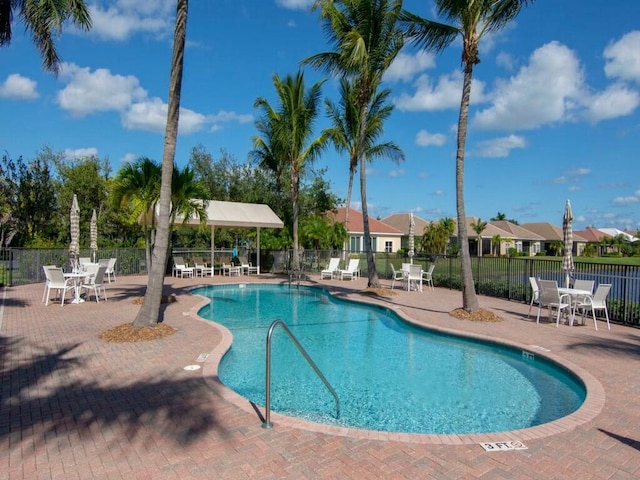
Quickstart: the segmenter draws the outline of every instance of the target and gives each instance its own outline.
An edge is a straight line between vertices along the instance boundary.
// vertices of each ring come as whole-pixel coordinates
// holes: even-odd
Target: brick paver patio
[[[2,362],[0,400],[0,479],[400,479],[577,479],[640,479],[640,330],[613,324],[610,332],[601,321],[597,333],[591,325],[571,327],[539,324],[526,318],[528,305],[481,296],[481,305],[498,313],[505,321],[494,323],[459,321],[447,313],[461,304],[461,292],[440,289],[399,293],[380,302],[418,323],[521,345],[529,351],[547,354],[577,371],[589,386],[585,406],[569,417],[543,426],[502,434],[462,436],[404,435],[329,428],[272,415],[274,428],[265,430],[249,403],[217,382],[217,363],[231,340],[225,331],[195,315],[204,300],[188,291],[195,285],[234,281],[287,281],[268,275],[231,278],[166,279],[166,289],[176,294],[178,301],[164,307],[164,321],[179,331],[159,341],[112,345],[97,338],[102,331],[133,320],[139,306],[132,301],[144,293],[146,277],[121,277],[107,287],[109,302],[43,306],[43,284],[4,288],[0,310],[0,357]],[[371,298],[359,294],[366,281],[320,280],[318,275],[312,282],[330,288],[335,294],[353,298]],[[527,450],[486,452],[479,441],[523,440]],[[200,370],[190,371],[183,368],[197,363],[200,353],[210,353]]]

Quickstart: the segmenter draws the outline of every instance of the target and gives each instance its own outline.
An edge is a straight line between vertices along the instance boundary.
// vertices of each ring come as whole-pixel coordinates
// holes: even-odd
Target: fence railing
[[[530,302],[532,294],[528,278],[532,276],[559,281],[559,285],[564,285],[566,273],[561,270],[561,259],[546,259],[519,257],[472,257],[472,267],[476,290],[480,294],[522,302]],[[613,322],[640,326],[640,267],[633,265],[608,264],[576,262],[573,278],[595,280],[595,284],[608,283],[612,285],[607,301],[610,318]],[[51,264],[62,265],[68,263],[68,249],[2,249],[0,253],[0,284],[18,285],[45,281],[42,266]],[[432,262],[436,265],[433,275],[434,285],[446,288],[461,289],[460,257],[413,257],[413,263],[421,264],[425,270]],[[360,269],[364,276],[368,275],[365,255],[345,252],[338,250],[300,250],[300,263],[303,273],[317,273],[327,266],[331,257],[340,257],[345,266],[349,258],[361,258]],[[106,248],[99,251],[98,258],[117,258],[116,269],[117,275],[146,274],[145,249],[131,248]],[[260,258],[261,272],[290,273],[292,266],[292,251],[263,251]],[[397,268],[409,260],[396,254],[376,253],[374,257],[376,269],[380,278],[391,278],[391,263]],[[187,260],[191,257],[209,257],[211,253],[209,249],[174,249],[173,254],[184,256]],[[246,257],[255,265],[257,261],[257,252],[241,250],[239,254]],[[231,249],[215,249],[214,258],[231,257]],[[89,256],[89,252],[82,251],[80,256]]]

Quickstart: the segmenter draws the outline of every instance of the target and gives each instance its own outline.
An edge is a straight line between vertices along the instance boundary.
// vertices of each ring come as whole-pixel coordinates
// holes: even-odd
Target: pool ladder
[[[268,331],[266,343],[266,378],[265,401],[265,416],[262,425],[263,428],[270,428],[273,426],[270,420],[270,395],[271,373],[271,337],[276,326],[281,326],[287,334],[293,343],[304,357],[326,387],[334,397],[336,405],[336,418],[339,418],[340,412],[340,404],[337,394],[321,371],[302,346],[290,330],[282,320],[276,319],[271,325]]]

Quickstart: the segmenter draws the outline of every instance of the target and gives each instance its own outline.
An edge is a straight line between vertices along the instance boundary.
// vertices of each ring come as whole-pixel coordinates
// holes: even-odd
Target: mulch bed
[[[490,311],[485,309],[481,309],[471,312],[469,312],[461,308],[458,308],[448,313],[452,316],[458,319],[463,320],[482,322],[500,322],[504,320],[494,313]]]
[[[160,323],[155,326],[147,326],[138,328],[134,327],[132,323],[125,323],[110,329],[100,334],[99,338],[107,342],[112,343],[137,342],[153,340],[166,337],[175,333],[177,329],[164,324]]]

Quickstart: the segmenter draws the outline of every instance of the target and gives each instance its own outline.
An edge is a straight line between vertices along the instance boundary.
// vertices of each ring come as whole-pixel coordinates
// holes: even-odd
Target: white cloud
[[[637,54],[640,50],[640,31],[632,31],[623,36],[620,40],[610,44],[604,51],[604,56],[606,60],[605,69],[605,73],[607,77],[628,81],[634,81],[640,84],[640,55]]]
[[[524,137],[513,135],[508,136],[486,141],[478,142],[472,152],[477,156],[481,157],[500,158],[507,157],[512,149],[519,148],[523,148],[527,145]]]
[[[164,38],[170,34],[173,28],[175,13],[175,1],[167,0],[119,0],[113,5],[106,7],[99,5],[91,5],[89,8],[93,24],[90,34],[95,35],[102,39],[109,40],[123,41],[138,33],[150,33]]]
[[[476,114],[472,123],[481,128],[503,130],[533,129],[547,123],[562,122],[571,118],[580,98],[584,95],[583,72],[575,53],[565,46],[557,42],[551,42],[534,51],[529,60],[529,64],[521,68],[518,73],[507,81],[498,81],[492,96],[495,100],[492,106]]]
[[[591,173],[591,170],[588,168],[575,168],[566,172],[568,175],[576,177],[579,176],[583,176],[587,175]]]
[[[138,157],[139,156],[133,153],[126,153],[120,160],[121,163],[129,163],[135,161]]]
[[[637,91],[632,90],[621,84],[617,83],[610,86],[605,90],[595,94],[585,101],[587,109],[585,115],[588,120],[593,123],[600,121],[619,117],[629,115],[637,108],[640,103],[640,95]]]
[[[133,101],[146,98],[147,92],[140,87],[138,79],[133,76],[114,75],[108,69],[98,69],[92,72],[86,67],[80,67],[74,64],[65,63],[61,66],[60,79],[68,82],[67,86],[60,91],[57,96],[57,102],[63,109],[67,110],[74,116],[82,116],[99,111],[122,111],[129,107]]]
[[[208,120],[215,124],[226,123],[236,121],[241,124],[246,123],[253,122],[254,118],[252,114],[239,114],[235,112],[231,111],[232,112],[222,110],[216,114],[208,115]]]
[[[500,52],[496,57],[496,64],[501,67],[509,71],[513,71],[515,68],[515,61],[511,54],[504,52]]]
[[[416,91],[412,96],[404,93],[395,101],[396,106],[401,110],[414,111],[420,111],[425,110],[430,111],[454,108],[459,108],[462,90],[463,77],[461,72],[456,71],[446,75],[442,75],[435,86],[427,75],[421,75],[415,83]],[[484,83],[476,80],[472,80],[472,85],[471,102],[475,103],[483,101],[484,95]]]
[[[425,130],[420,130],[416,136],[416,144],[420,146],[441,146],[445,144],[447,137],[443,134],[438,133],[432,134]]]
[[[154,98],[146,101],[133,104],[130,109],[122,113],[122,123],[125,128],[149,131],[159,133],[164,133],[166,125],[168,105],[158,98]],[[179,120],[179,134],[188,134],[193,133],[202,129],[207,121],[205,116],[185,108],[181,108]]]
[[[38,94],[36,90],[37,82],[30,79],[19,74],[10,74],[7,78],[4,83],[0,84],[0,97],[21,100],[30,100],[38,98]]]
[[[405,172],[403,169],[397,169],[399,170],[394,170],[390,171],[388,175],[391,177],[397,177],[404,176]]]
[[[640,200],[637,196],[627,196],[625,197],[617,197],[613,199],[613,202],[617,204],[624,204],[622,205],[633,204],[638,203]]]
[[[305,10],[311,7],[315,0],[276,0],[277,5],[287,9],[296,10]]]
[[[86,148],[70,149],[65,149],[63,153],[64,156],[69,159],[79,159],[89,157],[97,157],[98,153],[97,148],[93,147]]]
[[[388,81],[409,81],[417,74],[435,66],[435,55],[421,50],[414,55],[401,52],[397,55],[393,62],[384,75],[384,79]]]

